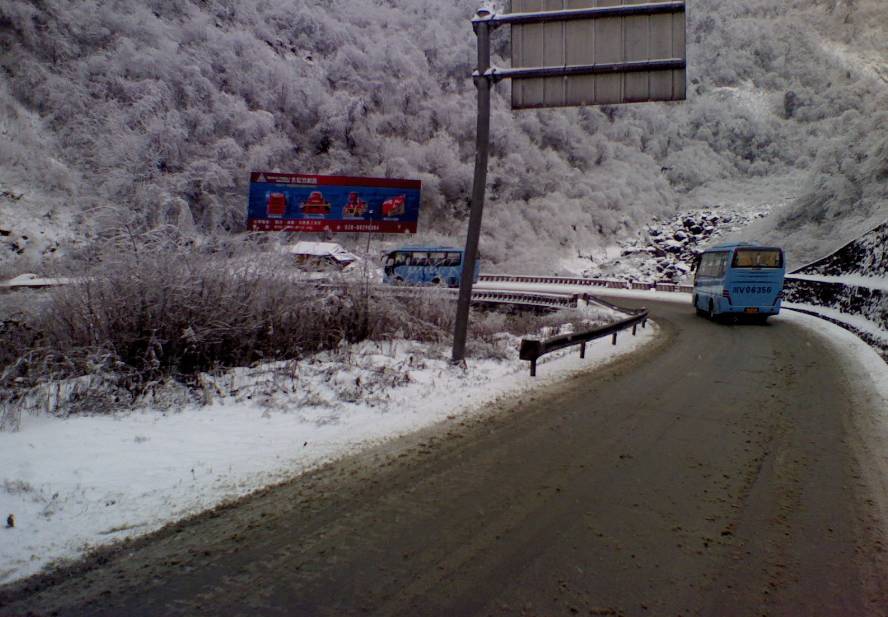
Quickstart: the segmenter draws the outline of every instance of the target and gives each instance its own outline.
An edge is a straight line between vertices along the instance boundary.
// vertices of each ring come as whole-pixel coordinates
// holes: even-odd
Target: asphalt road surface
[[[364,453],[113,551],[106,551],[69,570],[0,591],[0,615],[243,616],[302,615],[465,616],[486,615],[848,616],[888,614],[888,583],[880,499],[868,478],[872,468],[860,417],[873,411],[859,408],[832,350],[813,333],[778,317],[767,326],[719,325],[694,316],[689,306],[658,303],[651,308],[662,335],[642,352],[517,400],[499,402],[478,419],[452,423]]]

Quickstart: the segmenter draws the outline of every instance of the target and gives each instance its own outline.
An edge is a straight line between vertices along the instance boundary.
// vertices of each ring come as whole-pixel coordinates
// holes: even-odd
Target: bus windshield
[[[739,249],[735,251],[733,260],[732,267],[737,268],[782,268],[783,264],[782,253],[779,249]]]

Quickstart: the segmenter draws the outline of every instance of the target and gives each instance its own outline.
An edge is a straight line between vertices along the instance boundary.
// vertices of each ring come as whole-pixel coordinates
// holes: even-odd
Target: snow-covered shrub
[[[120,405],[151,392],[168,379],[192,385],[200,373],[228,367],[239,367],[279,360],[298,360],[319,351],[336,348],[345,341],[408,339],[435,342],[446,341],[452,332],[455,301],[432,291],[393,295],[397,289],[377,290],[367,283],[334,279],[315,282],[303,279],[285,255],[267,250],[266,238],[242,243],[196,241],[167,231],[139,235],[126,225],[111,239],[92,270],[69,285],[51,291],[46,306],[27,321],[0,323],[0,397],[6,401],[27,395],[42,396],[40,388],[48,384],[89,376],[91,380],[71,389],[73,400],[89,401],[93,410]],[[67,412],[80,408],[76,405],[64,405]],[[105,394],[108,406],[97,402]]]

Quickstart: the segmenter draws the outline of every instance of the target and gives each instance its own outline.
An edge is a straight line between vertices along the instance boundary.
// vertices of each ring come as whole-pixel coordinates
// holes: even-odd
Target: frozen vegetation
[[[453,238],[463,232],[472,172],[475,102],[470,78],[474,41],[468,22],[478,1],[266,0],[262,2],[123,0],[117,3],[9,0],[0,6],[0,71],[0,259],[14,275],[74,244],[88,244],[124,223],[142,231],[169,224],[182,233],[218,233],[243,229],[248,171],[255,169],[416,177],[423,181],[423,239]],[[526,271],[550,269],[561,259],[606,246],[616,238],[631,237],[652,217],[714,204],[698,190],[744,180],[758,185],[772,177],[797,174],[794,199],[755,230],[763,239],[787,244],[794,259],[809,262],[885,220],[888,159],[885,23],[879,1],[697,0],[689,15],[689,100],[685,104],[510,113],[507,84],[498,86],[494,106],[490,196],[482,248],[487,266]],[[502,31],[495,38],[496,63],[507,64],[508,39]]]

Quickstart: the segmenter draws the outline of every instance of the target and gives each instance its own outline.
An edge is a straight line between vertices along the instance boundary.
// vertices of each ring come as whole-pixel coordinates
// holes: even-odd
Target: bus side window
[[[408,263],[408,256],[409,254],[406,253],[400,252],[395,254],[395,266],[402,266]]]
[[[461,265],[461,253],[455,252],[447,253],[447,265],[453,267],[457,267]]]
[[[447,257],[446,253],[440,252],[436,252],[430,254],[430,264],[437,267],[443,266],[447,266]]]
[[[409,265],[414,266],[427,266],[429,263],[429,254],[426,252],[417,252],[412,254]]]

